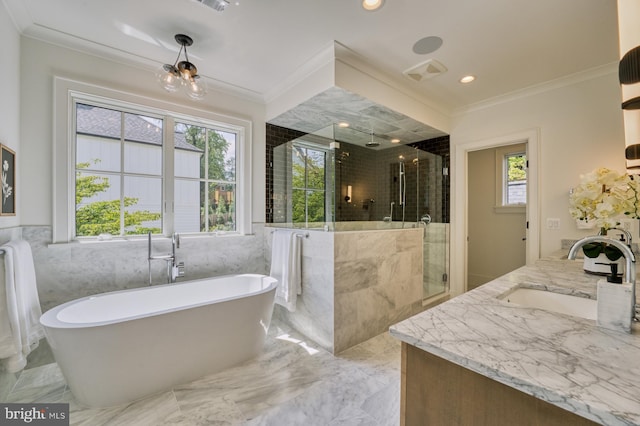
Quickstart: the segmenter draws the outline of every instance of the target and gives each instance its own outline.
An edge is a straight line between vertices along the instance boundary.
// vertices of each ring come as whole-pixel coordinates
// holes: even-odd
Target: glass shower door
[[[449,224],[447,206],[448,190],[448,159],[449,158],[417,149],[417,156],[413,163],[416,172],[409,174],[415,176],[416,220],[419,226],[424,227],[423,242],[423,299],[425,300],[444,293],[448,290],[449,264]]]

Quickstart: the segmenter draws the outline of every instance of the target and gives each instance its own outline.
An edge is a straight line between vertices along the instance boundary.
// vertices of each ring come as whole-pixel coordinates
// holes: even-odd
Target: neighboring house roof
[[[76,121],[77,133],[116,139],[120,140],[121,132],[121,112],[98,107],[78,104]],[[128,141],[160,145],[162,144],[162,129],[150,121],[148,121],[135,114],[129,113],[125,113],[125,139]],[[180,149],[198,152],[202,152],[202,150],[190,144],[186,141],[184,133],[180,132],[175,132],[174,144],[176,149]]]

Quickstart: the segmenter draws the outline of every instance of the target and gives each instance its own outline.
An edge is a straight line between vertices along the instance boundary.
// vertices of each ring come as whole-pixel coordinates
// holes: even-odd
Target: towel
[[[291,312],[295,312],[297,295],[301,294],[302,289],[301,284],[301,242],[294,231],[286,230],[277,230],[273,232],[272,249],[272,256],[270,276],[278,280],[279,284],[276,290],[275,302],[285,307]]]
[[[40,339],[44,337],[44,330],[39,321],[42,314],[37,291],[34,264],[30,246],[26,241],[9,241],[0,248],[4,250],[5,276],[5,286],[0,291],[0,357],[6,371],[13,373],[20,371],[26,366],[26,358],[29,353],[38,346]]]

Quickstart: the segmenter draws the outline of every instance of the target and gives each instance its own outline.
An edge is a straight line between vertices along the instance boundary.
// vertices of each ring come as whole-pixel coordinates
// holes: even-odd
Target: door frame
[[[453,145],[453,157],[455,164],[451,166],[454,172],[451,181],[453,195],[452,199],[451,248],[451,279],[450,295],[455,296],[463,293],[467,290],[468,250],[468,156],[469,152],[521,143],[527,143],[527,158],[529,165],[527,172],[527,195],[526,218],[528,225],[526,232],[526,264],[531,265],[540,258],[540,243],[539,184],[540,156],[539,129],[536,128],[502,136]]]

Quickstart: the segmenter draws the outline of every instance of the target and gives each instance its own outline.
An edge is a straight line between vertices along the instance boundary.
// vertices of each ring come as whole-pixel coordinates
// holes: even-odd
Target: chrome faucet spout
[[[174,232],[172,235],[172,249],[173,265],[175,265],[176,253],[176,248],[180,248],[180,238],[178,233]]]

